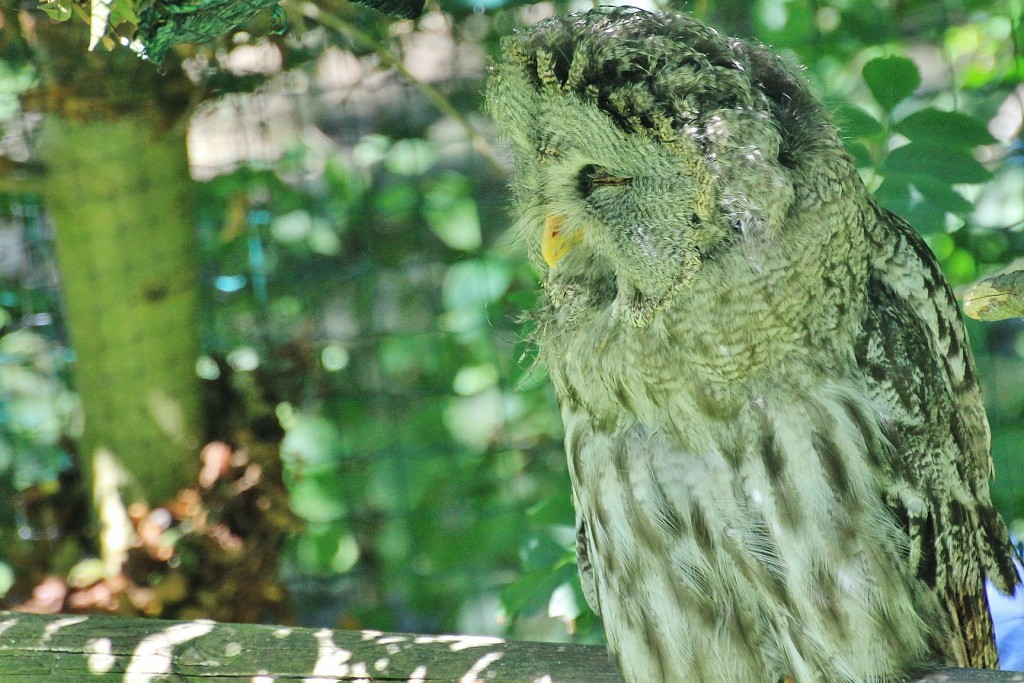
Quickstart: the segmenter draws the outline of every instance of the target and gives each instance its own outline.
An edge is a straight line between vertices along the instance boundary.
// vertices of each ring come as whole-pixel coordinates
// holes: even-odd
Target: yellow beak
[[[571,249],[575,245],[582,240],[582,233],[578,232],[568,237],[562,229],[565,219],[564,215],[554,215],[546,218],[544,222],[544,230],[541,242],[541,253],[546,263],[553,269],[557,268],[557,264]]]

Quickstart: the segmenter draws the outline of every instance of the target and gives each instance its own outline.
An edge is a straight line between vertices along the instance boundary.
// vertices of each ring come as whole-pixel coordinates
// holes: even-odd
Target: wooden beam
[[[52,615],[0,612],[0,682],[41,683],[155,683],[159,681],[215,683],[272,683],[284,681],[311,683],[359,682],[456,683],[621,683],[603,647],[511,641],[491,637],[396,634],[369,630],[349,631],[195,621],[177,622],[104,616]],[[1024,683],[1024,673],[944,669],[917,680],[921,683]]]

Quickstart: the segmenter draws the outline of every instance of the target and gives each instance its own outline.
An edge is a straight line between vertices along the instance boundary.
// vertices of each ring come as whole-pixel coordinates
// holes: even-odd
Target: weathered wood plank
[[[510,641],[480,636],[441,636],[383,633],[376,631],[340,631],[201,621],[177,622],[97,616],[46,615],[0,612],[0,681],[63,683],[99,682],[152,683],[157,681],[217,683],[273,683],[281,680],[314,683],[400,681],[410,683],[617,683],[621,682],[602,647]],[[919,679],[919,683],[1024,683],[1024,673],[946,670]]]
[[[44,681],[52,683],[178,681],[271,683],[275,681],[305,680],[318,683],[341,681],[408,681],[412,683],[490,681],[496,683],[618,683],[619,679],[602,647],[506,641],[497,638],[470,636],[436,636],[219,623],[205,621],[175,622],[95,616],[40,615],[0,612],[0,681]]]

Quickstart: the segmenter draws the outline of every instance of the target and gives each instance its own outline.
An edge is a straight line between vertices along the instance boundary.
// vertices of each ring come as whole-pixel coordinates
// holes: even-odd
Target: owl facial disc
[[[553,269],[557,269],[557,264],[571,249],[575,245],[582,240],[582,234],[578,231],[570,233],[564,230],[565,215],[558,214],[546,218],[544,222],[544,230],[541,242],[541,253],[546,263]]]

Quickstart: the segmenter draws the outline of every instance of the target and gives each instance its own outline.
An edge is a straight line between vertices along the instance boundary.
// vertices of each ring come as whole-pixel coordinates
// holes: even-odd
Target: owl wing
[[[576,550],[578,570],[585,599],[594,613],[600,615],[600,601],[594,569],[590,558],[592,551],[590,543],[590,532],[586,521],[580,513],[580,506],[574,502],[574,507],[577,511],[576,530]]]
[[[1014,552],[1005,526],[989,500],[988,481],[992,468],[989,451],[989,429],[967,337],[954,296],[925,242],[907,223],[884,209],[874,207],[876,220],[868,228],[868,237],[874,244],[866,310],[856,349],[857,359],[895,449],[885,472],[887,502],[906,526],[911,539],[911,561],[919,577],[932,587],[951,616],[951,627],[964,643],[961,666],[996,667],[997,659],[984,589],[986,574],[1002,592],[1010,593],[1020,580],[1013,563]]]

